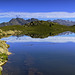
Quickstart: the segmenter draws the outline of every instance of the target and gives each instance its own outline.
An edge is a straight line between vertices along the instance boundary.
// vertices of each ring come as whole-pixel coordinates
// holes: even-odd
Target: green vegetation
[[[65,32],[65,31],[71,31],[71,32],[75,32],[75,26],[65,26],[65,25],[61,25],[57,23],[53,23],[53,22],[47,22],[47,21],[35,21],[24,25],[12,25],[12,26],[4,26],[4,27],[0,27],[0,29],[2,29],[3,31],[9,31],[9,30],[15,31],[15,30],[18,30],[18,31],[23,31],[20,33],[19,34],[16,34],[16,35],[27,35],[33,37],[33,38],[44,38],[50,36],[58,35],[59,33]],[[15,35],[15,34],[14,35]]]
[[[0,62],[6,62],[4,61],[8,60],[8,56],[4,53],[0,53]]]

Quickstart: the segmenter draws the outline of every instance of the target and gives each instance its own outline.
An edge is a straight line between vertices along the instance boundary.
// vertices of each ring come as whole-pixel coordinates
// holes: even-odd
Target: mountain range
[[[37,19],[33,18],[26,20],[25,20],[22,18],[15,18],[11,19],[9,22],[6,22],[0,23],[0,27],[11,25],[24,25],[31,22],[36,21],[40,21]],[[52,20],[54,21],[48,20],[46,21],[50,22],[59,23],[61,25],[65,25],[70,26],[75,25],[75,21],[71,21],[67,20],[58,19],[56,20]]]

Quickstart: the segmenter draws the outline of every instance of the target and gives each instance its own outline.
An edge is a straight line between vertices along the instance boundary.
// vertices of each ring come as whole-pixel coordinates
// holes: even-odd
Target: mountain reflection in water
[[[25,36],[12,36],[5,38],[0,39],[3,40],[4,40],[8,42],[55,42],[60,43],[64,42],[62,43],[67,42],[75,42],[75,33],[69,32],[70,31],[59,34],[56,36],[50,36],[46,38],[33,38],[29,36],[23,35]]]

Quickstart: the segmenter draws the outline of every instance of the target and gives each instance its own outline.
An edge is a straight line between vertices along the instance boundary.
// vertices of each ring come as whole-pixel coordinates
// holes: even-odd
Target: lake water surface
[[[3,67],[2,75],[75,75],[75,33],[70,33],[66,32],[66,33],[59,34],[58,36],[50,36],[46,38],[32,38],[29,36],[24,36],[26,35],[18,37],[16,36],[12,36],[5,38],[0,39],[3,40],[7,41],[7,44],[11,45],[10,46],[9,51],[13,53],[8,57],[8,61]]]

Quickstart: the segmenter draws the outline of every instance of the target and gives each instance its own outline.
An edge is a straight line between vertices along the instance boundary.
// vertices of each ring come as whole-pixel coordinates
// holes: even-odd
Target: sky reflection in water
[[[75,42],[75,33],[66,33],[68,32],[64,33],[66,34],[62,33],[56,36],[50,36],[46,38],[40,39],[42,38],[33,38],[29,36],[23,35],[25,36],[16,37],[18,36],[11,36],[6,38],[2,38],[1,40],[5,40],[5,41],[14,43],[15,42],[53,42],[58,43],[71,42]]]

